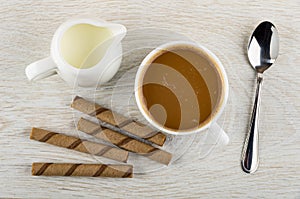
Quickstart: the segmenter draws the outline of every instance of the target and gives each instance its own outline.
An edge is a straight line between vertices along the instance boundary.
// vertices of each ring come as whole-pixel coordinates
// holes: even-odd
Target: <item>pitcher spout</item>
[[[107,28],[110,29],[113,35],[112,37],[113,41],[112,40],[111,46],[114,46],[119,44],[125,36],[127,31],[126,27],[120,24],[108,24]]]

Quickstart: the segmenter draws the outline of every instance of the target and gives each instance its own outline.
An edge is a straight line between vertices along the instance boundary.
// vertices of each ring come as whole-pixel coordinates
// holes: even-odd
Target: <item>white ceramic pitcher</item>
[[[64,23],[58,28],[53,37],[51,45],[51,56],[35,62],[27,66],[25,71],[27,76],[30,81],[38,80],[55,74],[59,74],[63,80],[72,86],[76,85],[86,87],[92,87],[97,85],[97,84],[109,81],[115,74],[118,70],[120,66],[122,58],[122,48],[121,41],[126,34],[126,30],[125,26],[104,21],[92,19],[74,19]],[[66,49],[62,43],[62,39],[64,36],[64,40],[68,41],[70,45],[67,49],[67,53],[70,57],[75,59],[78,58],[78,53],[71,54],[81,49],[81,43],[84,48],[85,46],[85,39],[89,39],[89,43],[93,46],[83,61],[83,65],[92,61],[98,61],[94,65],[87,67],[75,66],[64,58],[64,52],[66,55]],[[81,34],[85,27],[91,28],[92,34],[96,41],[98,36],[101,37],[101,32],[100,28],[107,29],[112,34],[100,43],[93,43],[93,39],[90,35]],[[83,25],[78,29],[72,29],[77,36],[68,36],[66,32],[77,25]],[[79,35],[83,35],[82,39],[77,37]],[[77,43],[78,44],[76,48],[73,46]],[[76,31],[82,31],[77,34]]]

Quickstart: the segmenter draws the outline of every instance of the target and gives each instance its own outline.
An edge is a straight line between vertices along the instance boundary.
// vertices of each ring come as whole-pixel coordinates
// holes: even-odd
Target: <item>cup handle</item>
[[[200,154],[200,157],[203,158],[209,155],[216,147],[221,146],[226,146],[229,142],[229,138],[226,132],[215,122],[209,127],[206,138],[204,141],[204,145],[209,148],[206,150],[204,150],[204,152]]]
[[[215,122],[210,126],[209,131],[209,135],[210,135],[216,138],[217,136],[216,144],[218,144],[227,145],[229,142],[229,138],[226,132]]]
[[[56,71],[57,67],[51,57],[47,57],[47,58],[42,59],[32,63],[26,67],[25,72],[27,77],[30,81],[34,81],[42,79],[55,74],[57,73]]]

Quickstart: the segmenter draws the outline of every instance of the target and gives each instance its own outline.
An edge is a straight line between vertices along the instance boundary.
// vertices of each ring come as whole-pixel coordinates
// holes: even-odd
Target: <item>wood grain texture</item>
[[[300,158],[299,154],[300,128],[299,112],[300,108],[300,46],[300,4],[298,0],[278,1],[263,0],[240,1],[208,1],[174,1],[170,0],[162,1],[115,0],[105,1],[94,0],[86,1],[56,0],[34,1],[11,0],[0,2],[0,62],[1,66],[0,89],[0,101],[1,107],[0,122],[0,197],[9,197],[68,198],[72,197],[109,198],[235,198],[300,198]],[[130,31],[140,28],[162,28],[183,34],[204,45],[217,55],[223,63],[228,75],[230,86],[230,96],[223,125],[232,142],[223,150],[217,149],[203,160],[197,155],[198,147],[193,145],[188,153],[168,168],[144,175],[137,175],[132,179],[104,179],[48,177],[32,177],[30,171],[32,162],[76,162],[95,163],[94,159],[87,155],[79,156],[73,153],[29,140],[30,127],[35,126],[52,129],[53,131],[77,133],[74,128],[73,113],[69,106],[74,95],[74,89],[65,84],[57,75],[35,83],[28,82],[24,73],[25,65],[49,55],[49,48],[52,36],[58,25],[71,17],[90,16],[124,24]],[[280,39],[280,53],[277,63],[266,73],[262,93],[260,128],[260,169],[253,175],[247,175],[240,170],[240,155],[250,113],[255,80],[254,72],[248,64],[245,49],[249,34],[257,23],[265,18],[273,21],[279,29]],[[101,90],[102,101],[109,102],[109,91]],[[126,64],[132,63],[127,60],[117,75],[126,69]]]

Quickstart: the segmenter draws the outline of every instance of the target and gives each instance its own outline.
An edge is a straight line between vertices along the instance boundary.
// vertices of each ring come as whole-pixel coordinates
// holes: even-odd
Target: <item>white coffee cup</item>
[[[210,132],[214,134],[214,136],[218,136],[223,138],[223,142],[228,143],[229,139],[227,135],[223,130],[216,122],[222,113],[225,107],[228,98],[229,88],[227,76],[223,66],[219,59],[210,51],[206,48],[200,45],[191,42],[179,41],[177,42],[172,42],[164,44],[158,47],[148,54],[144,59],[138,69],[135,80],[135,97],[137,105],[140,111],[147,121],[153,126],[160,131],[168,134],[177,135],[184,135],[202,132],[209,128]],[[218,93],[219,96],[216,96],[216,100],[212,107],[211,116],[195,128],[183,130],[176,130],[168,128],[156,121],[151,115],[147,107],[144,102],[142,89],[143,81],[145,73],[152,62],[158,57],[166,51],[170,51],[184,47],[190,47],[197,50],[203,54],[204,54],[206,58],[215,63],[210,67],[215,70],[217,75],[213,78],[220,78],[221,85],[218,91],[211,90],[209,91],[213,93]],[[209,89],[210,89],[210,83],[208,79],[206,83]]]
[[[105,21],[85,18],[86,19],[76,19],[70,20],[62,24],[56,31],[53,37],[51,45],[51,56],[28,65],[25,71],[27,76],[30,81],[41,79],[55,74],[59,74],[63,80],[72,86],[76,85],[86,87],[93,87],[100,83],[109,81],[115,74],[118,70],[120,66],[122,58],[122,48],[121,41],[126,34],[126,28],[120,24],[109,23]],[[78,31],[84,31],[85,26],[86,27],[90,28],[96,41],[96,39],[101,37],[101,32],[100,28],[111,31],[111,36],[106,38],[104,42],[98,44],[90,42],[93,47],[87,55],[82,61],[83,65],[91,60],[95,62],[94,65],[85,68],[76,66],[76,67],[66,60],[62,52],[62,39],[67,31],[74,27],[80,27],[77,25],[82,25]],[[75,42],[81,42],[81,44],[85,45],[84,40],[73,39],[70,35],[66,40],[72,44]],[[66,53],[72,58],[77,58],[79,53],[72,55],[74,49],[70,46],[69,52]],[[72,29],[72,31],[76,31],[76,29]],[[95,60],[98,61],[96,64]]]

